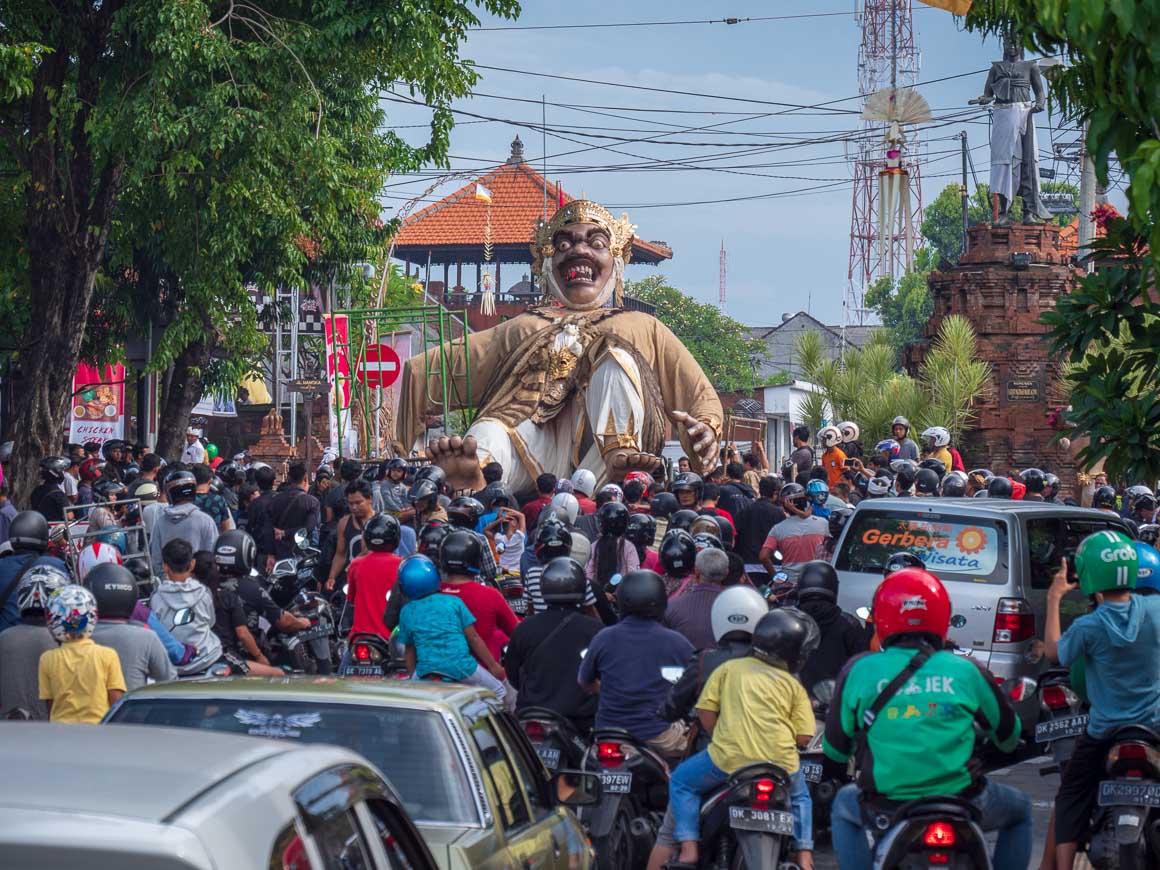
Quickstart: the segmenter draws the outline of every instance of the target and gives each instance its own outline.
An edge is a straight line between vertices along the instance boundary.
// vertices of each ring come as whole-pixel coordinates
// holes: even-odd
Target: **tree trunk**
[[[184,435],[193,408],[201,398],[203,391],[203,381],[201,373],[209,362],[211,351],[211,341],[200,339],[183,349],[175,359],[170,377],[160,405],[157,447],[157,453],[168,461],[177,461],[184,447]]]

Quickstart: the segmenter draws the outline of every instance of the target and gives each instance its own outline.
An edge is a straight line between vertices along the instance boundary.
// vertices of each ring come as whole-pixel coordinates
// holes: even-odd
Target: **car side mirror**
[[[551,782],[559,804],[570,807],[593,806],[601,800],[603,792],[599,774],[574,770],[562,770],[553,775]]]

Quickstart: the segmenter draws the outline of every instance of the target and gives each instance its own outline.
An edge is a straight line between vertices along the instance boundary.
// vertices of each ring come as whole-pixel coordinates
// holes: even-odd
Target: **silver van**
[[[1046,665],[1036,642],[1043,639],[1047,588],[1063,557],[1073,555],[1080,541],[1093,532],[1110,528],[1128,532],[1125,522],[1116,515],[1095,510],[1041,502],[994,499],[893,498],[863,500],[847,524],[836,549],[834,563],[840,578],[839,605],[849,612],[869,606],[882,576],[882,566],[892,553],[912,551],[944,582],[952,602],[950,639],[999,679],[1038,674]],[[1087,611],[1087,599],[1077,592],[1069,594],[1063,601],[1063,627]]]

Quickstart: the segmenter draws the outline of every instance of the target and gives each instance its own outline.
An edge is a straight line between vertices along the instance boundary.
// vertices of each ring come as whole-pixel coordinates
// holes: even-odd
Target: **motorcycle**
[[[308,588],[313,584],[319,549],[309,546],[305,530],[299,530],[294,537],[296,557],[278,560],[268,579],[268,592],[276,604],[296,616],[310,621],[311,628],[289,634],[273,633],[269,635],[272,651],[271,660],[282,661],[296,671],[329,675],[333,673],[339,659],[337,647],[337,627],[332,607],[326,597]]]
[[[777,868],[782,862],[794,833],[794,819],[790,803],[790,776],[774,764],[759,763],[746,766],[734,772],[725,783],[705,796],[700,813],[700,868],[725,868],[755,870],[762,868]]]
[[[986,842],[980,826],[980,813],[972,803],[953,796],[937,796],[896,804],[884,803],[863,805],[863,813],[869,817],[866,829],[875,843],[874,870],[927,870],[932,867],[947,868],[951,870],[990,870],[991,864]]]
[[[1088,716],[1079,697],[1071,688],[1069,670],[1064,668],[1054,668],[1043,672],[1034,691],[1039,699],[1041,714],[1035,729],[1035,742],[1044,745],[1051,753],[1054,764],[1043,766],[1040,771],[1041,775],[1058,773],[1061,765],[1071,758],[1076,738],[1086,731]]]
[[[521,575],[517,572],[505,571],[497,576],[495,581],[498,588],[513,612],[520,620],[528,615],[530,608],[530,599],[526,593]]]
[[[1160,859],[1160,734],[1144,726],[1129,726],[1118,729],[1112,736],[1112,744],[1106,756],[1106,773],[1109,778],[1100,782],[1091,827],[1092,835],[1087,854],[1093,867],[1113,870],[1136,870],[1147,867],[1155,867]]]
[[[800,770],[811,794],[813,809],[813,827],[815,836],[829,829],[832,803],[839,789],[853,780],[853,762],[842,765],[827,759],[823,751],[824,726],[829,704],[832,699],[835,686],[835,680],[822,680],[813,687],[813,696],[816,724],[815,736],[808,746],[800,752]]]
[[[518,712],[518,721],[547,769],[553,772],[562,768],[579,768],[588,749],[588,744],[569,719],[545,707],[528,707]]]
[[[350,661],[339,669],[339,676],[356,676],[398,678],[407,678],[402,652],[394,648],[395,644],[373,634],[360,633],[351,637],[348,652]]]

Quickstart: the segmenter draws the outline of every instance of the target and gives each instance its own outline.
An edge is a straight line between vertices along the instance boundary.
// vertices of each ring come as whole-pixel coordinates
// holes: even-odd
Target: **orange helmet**
[[[945,641],[948,632],[951,613],[951,604],[946,589],[939,579],[926,570],[918,568],[905,568],[887,576],[874,593],[873,614],[877,636],[885,647],[894,635],[913,633],[934,635]]]

